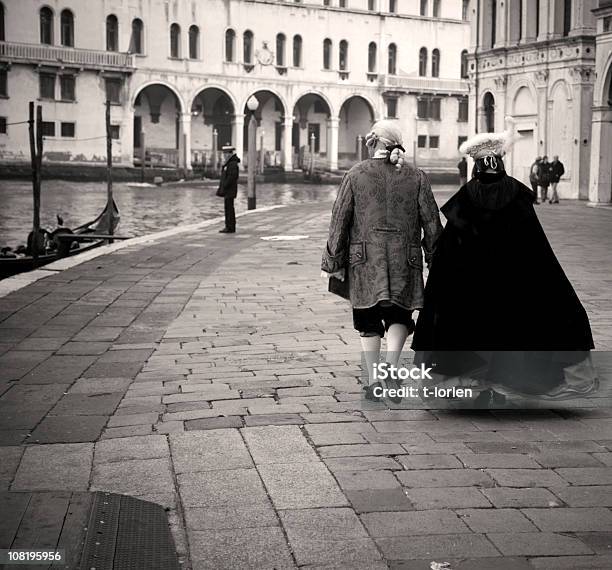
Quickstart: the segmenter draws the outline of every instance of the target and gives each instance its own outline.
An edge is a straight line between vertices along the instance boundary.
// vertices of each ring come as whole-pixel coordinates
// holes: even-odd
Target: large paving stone
[[[292,426],[271,426],[247,428],[242,431],[249,450],[256,464],[261,465],[288,463],[319,462],[319,458],[298,427]]]
[[[447,469],[462,468],[462,465],[457,458],[452,455],[437,454],[421,455],[401,455],[396,458],[403,466],[405,469],[412,470],[418,469],[419,470],[423,469],[427,470],[432,469]]]
[[[385,537],[394,537],[420,535],[462,533],[469,533],[470,530],[459,517],[449,510],[431,510],[429,511],[397,512],[378,512],[363,514],[361,518],[371,536],[376,538]]]
[[[25,402],[19,405],[8,403],[4,404],[0,404],[0,430],[21,431],[22,429],[25,435],[36,426],[47,413],[49,408],[48,406],[41,408],[28,408]]]
[[[399,488],[393,489],[374,489],[346,491],[346,495],[357,513],[393,511],[411,511],[415,508],[411,501],[407,498],[405,493]]]
[[[70,416],[85,415],[112,415],[123,397],[123,392],[117,392],[113,393],[93,394],[67,394],[61,398],[51,411],[50,413],[54,415]]]
[[[31,441],[41,443],[61,443],[84,442],[92,442],[98,440],[104,426],[108,420],[108,416],[93,415],[81,416],[46,416],[32,433]]]
[[[380,470],[373,470],[369,471],[340,471],[334,474],[341,488],[346,491],[349,490],[386,489],[401,488],[400,484],[392,472]]]
[[[93,452],[93,443],[78,443],[72,444],[38,445],[27,447],[24,453],[11,488],[12,491],[57,490],[72,491],[82,491],[87,490],[91,471]]]
[[[381,557],[374,543],[369,537],[352,509],[348,508],[327,508],[325,509],[306,509],[282,511],[279,515],[298,565],[310,565],[340,567],[353,567],[354,563],[361,564],[381,561]]]
[[[472,486],[487,487],[491,487],[495,484],[487,474],[478,470],[466,469],[425,469],[400,472],[396,474],[403,486],[420,488],[429,487],[468,487]]]
[[[565,480],[573,485],[612,485],[612,468],[608,467],[586,467],[582,468],[560,468],[555,471]]]
[[[534,522],[540,530],[552,532],[607,531],[612,530],[612,510],[605,508],[569,508],[542,509],[527,508],[521,511]]]
[[[6,490],[12,481],[24,451],[23,447],[17,446],[4,446],[0,448],[0,490]]]
[[[415,508],[419,510],[437,509],[484,508],[492,506],[479,489],[471,487],[464,487],[460,488],[454,487],[447,488],[439,487],[413,488],[405,489],[405,493],[408,499],[413,503]]]
[[[492,477],[499,485],[506,487],[523,487],[525,488],[563,486],[567,483],[554,471],[549,469],[487,469],[486,473]]]
[[[451,557],[489,557],[498,555],[499,551],[491,544],[484,535],[463,534],[450,534],[425,536],[397,537],[376,539],[376,541],[385,558],[389,560],[398,560],[425,559],[429,561],[446,560]]]
[[[544,507],[559,506],[560,502],[558,498],[548,490],[540,487],[534,488],[508,488],[498,487],[496,488],[482,489],[482,492],[496,508]]]
[[[527,455],[511,453],[462,453],[457,456],[464,465],[469,468],[504,468],[508,469],[527,468],[539,468],[540,466],[533,458]]]
[[[170,456],[169,446],[165,437],[161,435],[146,435],[148,436],[130,437],[100,441],[95,444],[95,453],[94,460],[95,464],[141,459],[165,458]]]
[[[183,507],[209,507],[213,508],[242,507],[249,505],[269,505],[269,500],[257,470],[253,469],[239,469],[206,471],[194,473],[184,473],[177,476]]]
[[[109,463],[101,463],[94,465],[91,489],[93,491],[105,491],[134,496],[139,496],[147,494],[165,494],[174,489],[174,483],[170,463],[167,457],[158,459],[132,460]]]
[[[336,482],[323,463],[319,462],[309,462],[311,463],[275,464],[260,465],[258,469],[274,504],[277,509],[289,509],[346,506],[348,502]]]
[[[42,408],[50,409],[62,396],[70,384],[31,385],[18,383],[9,388],[0,398],[0,406],[15,409],[44,409]]]
[[[472,531],[477,533],[500,532],[537,532],[538,529],[517,509],[464,509],[455,511]]]
[[[328,458],[323,460],[332,473],[339,473],[345,471],[360,471],[383,470],[397,470],[401,469],[401,465],[392,458],[381,456],[359,456],[355,457],[348,457]]]
[[[268,503],[219,507],[192,507],[185,509],[186,527],[191,530],[214,530],[248,528],[259,528],[269,526],[279,526],[280,524],[272,505]]]
[[[529,556],[549,556],[570,555],[591,554],[594,552],[581,541],[570,536],[559,534],[541,532],[533,533],[491,533],[487,535],[489,539],[499,550],[502,554],[512,556],[522,555]]]
[[[125,392],[132,381],[130,378],[122,378],[80,378],[71,386],[68,392],[70,394],[105,394],[115,392]]]
[[[55,355],[50,357],[35,368],[21,379],[21,383],[26,384],[69,384],[81,376],[93,363],[97,357],[95,356],[77,356]]]
[[[599,506],[606,507],[612,507],[612,486],[571,486],[557,489],[553,489],[555,494],[570,507],[595,507]],[[540,505],[532,505],[535,506],[542,506]]]
[[[219,530],[189,531],[190,548],[193,570],[208,570],[213,569],[224,570],[273,568],[280,570],[296,568],[281,529],[273,527]]]
[[[603,555],[599,556],[596,555],[592,556],[549,556],[540,558],[536,557],[530,558],[530,568],[537,570],[606,570],[612,567],[612,555]]]
[[[248,468],[253,466],[253,462],[241,436],[237,429],[221,429],[217,430],[194,431],[169,435],[173,462],[176,473],[186,473],[204,471]]]

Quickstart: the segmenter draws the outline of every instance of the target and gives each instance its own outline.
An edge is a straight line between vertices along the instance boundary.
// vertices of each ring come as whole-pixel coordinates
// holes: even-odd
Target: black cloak
[[[425,290],[424,308],[420,311],[412,343],[416,364],[434,365],[434,371],[448,375],[464,375],[484,367],[486,377],[527,394],[544,393],[563,382],[563,367],[583,361],[594,346],[587,314],[554,254],[533,207],[534,193],[520,182],[504,173],[489,183],[472,178],[440,209],[448,221],[436,245]]]

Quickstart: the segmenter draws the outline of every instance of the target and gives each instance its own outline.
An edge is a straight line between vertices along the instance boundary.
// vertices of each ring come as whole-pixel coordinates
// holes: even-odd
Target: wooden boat
[[[9,256],[0,256],[0,279],[35,269],[43,266],[65,257],[71,257],[98,247],[106,243],[111,239],[126,239],[120,236],[112,236],[108,235],[110,215],[113,232],[119,224],[120,218],[117,206],[113,200],[110,209],[108,204],[100,215],[93,220],[72,230],[65,228],[59,228],[51,232],[45,232],[51,243],[56,246],[37,256],[13,254]]]

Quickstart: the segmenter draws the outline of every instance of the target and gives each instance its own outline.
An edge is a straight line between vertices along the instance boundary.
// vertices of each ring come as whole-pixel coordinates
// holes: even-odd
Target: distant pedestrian
[[[221,171],[221,175],[218,189],[216,195],[224,198],[225,227],[219,233],[235,233],[236,227],[234,201],[236,197],[238,184],[240,159],[235,153],[235,148],[229,144],[222,147],[224,162]]]
[[[542,204],[546,202],[548,198],[548,188],[550,184],[550,163],[546,154],[542,159],[540,166],[539,180],[538,185],[541,190],[541,198]]]
[[[557,187],[559,182],[561,178],[565,172],[563,163],[559,159],[558,155],[554,155],[553,160],[550,167],[550,181],[551,185],[552,193],[550,201],[551,204],[558,204],[559,200],[557,192]]]
[[[467,161],[465,157],[462,157],[461,161],[458,163],[457,167],[459,172],[460,186],[461,187],[465,184],[467,183],[467,176],[468,166]]]
[[[530,168],[529,179],[535,199],[534,205],[541,203],[538,201],[538,185],[540,174],[540,165],[543,158],[538,156],[533,163]]]

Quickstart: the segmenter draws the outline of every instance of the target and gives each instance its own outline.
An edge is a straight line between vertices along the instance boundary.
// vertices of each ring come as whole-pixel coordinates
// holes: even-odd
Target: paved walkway
[[[329,204],[310,204],[241,216],[236,235],[219,235],[216,227],[152,244],[135,245],[63,271],[0,299],[0,490],[106,490],[145,498],[165,505],[185,568],[365,568],[430,569],[432,561],[449,563],[455,569],[612,568],[612,410],[606,409],[516,412],[455,412],[387,409],[386,405],[363,406],[358,385],[360,349],[346,303],[328,294],[318,270],[329,218]],[[599,350],[612,346],[611,266],[612,212],[567,202],[538,208],[552,244],[589,313]],[[308,239],[293,241],[261,240],[279,234],[308,235]],[[525,274],[525,285],[539,295],[538,286]]]

